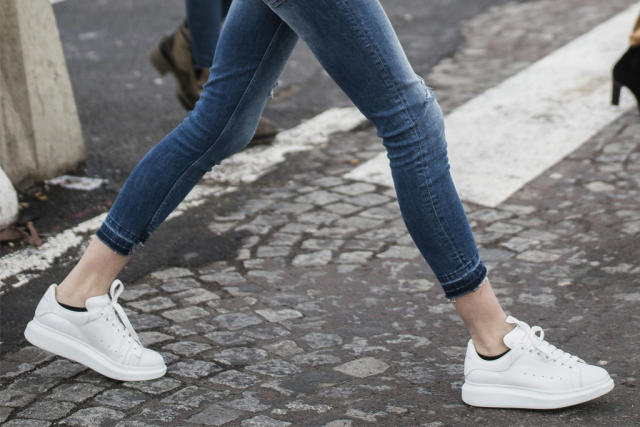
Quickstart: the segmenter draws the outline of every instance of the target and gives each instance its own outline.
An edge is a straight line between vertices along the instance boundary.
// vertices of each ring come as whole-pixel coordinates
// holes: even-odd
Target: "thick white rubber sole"
[[[91,348],[88,344],[73,337],[51,328],[34,319],[28,323],[24,333],[26,339],[33,345],[86,366],[91,369],[109,378],[124,381],[138,381],[149,380],[161,377],[166,373],[166,366],[148,367],[133,367],[120,364],[110,360],[95,349]]]
[[[466,381],[462,387],[462,400],[468,405],[480,407],[535,409],[556,409],[575,405],[589,401],[606,394],[614,388],[614,382],[610,377],[589,387],[566,392],[554,393],[508,386],[476,384]]]

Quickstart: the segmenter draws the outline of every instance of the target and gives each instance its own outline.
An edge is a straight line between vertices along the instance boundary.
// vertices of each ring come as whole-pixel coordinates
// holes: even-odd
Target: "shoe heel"
[[[167,73],[171,71],[171,65],[164,56],[158,47],[155,47],[149,54],[149,59],[151,63],[158,72],[163,76],[167,74]]]
[[[613,82],[612,101],[612,105],[618,106],[620,101],[620,96],[621,90],[623,85],[617,81],[615,79]]]

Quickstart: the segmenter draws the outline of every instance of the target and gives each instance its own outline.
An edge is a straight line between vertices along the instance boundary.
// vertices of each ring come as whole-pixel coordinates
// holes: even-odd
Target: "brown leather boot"
[[[159,45],[150,52],[149,57],[152,64],[162,76],[171,72],[176,81],[176,96],[186,110],[192,110],[202,91],[202,88],[208,79],[209,75],[209,69],[195,70],[193,64],[190,34],[185,21],[171,34],[164,37]]]
[[[185,20],[173,33],[164,37],[159,45],[150,52],[149,57],[152,64],[162,76],[171,72],[176,81],[176,96],[186,110],[193,109],[209,77],[209,69],[196,70],[193,65],[190,33]],[[257,130],[251,142],[253,144],[267,144],[272,142],[278,130],[273,122],[263,117],[260,121]]]

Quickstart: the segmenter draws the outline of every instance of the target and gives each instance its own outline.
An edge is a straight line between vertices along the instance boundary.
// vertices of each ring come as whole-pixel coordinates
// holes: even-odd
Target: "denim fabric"
[[[224,17],[226,16],[230,6],[231,0],[186,0],[186,7],[187,23],[191,37],[192,53],[193,63],[196,68],[203,69],[209,68],[212,64],[216,46]]]
[[[480,259],[463,209],[450,175],[442,114],[433,93],[413,71],[378,0],[263,0],[234,0],[221,35],[210,78],[198,103],[187,119],[147,154],[129,177],[98,234],[99,238],[118,253],[129,254],[134,247],[145,241],[209,169],[248,144],[255,130],[270,91],[284,67],[299,37],[305,41],[326,70],[376,128],[387,152],[402,214],[412,238],[438,278],[448,298],[458,297],[477,288],[486,277],[486,269]]]

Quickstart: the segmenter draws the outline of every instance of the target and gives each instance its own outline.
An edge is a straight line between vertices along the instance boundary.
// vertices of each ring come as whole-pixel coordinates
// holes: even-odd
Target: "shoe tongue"
[[[99,296],[92,297],[86,300],[85,304],[88,311],[98,310],[110,304],[110,299],[107,293]]]
[[[503,337],[503,341],[507,347],[512,348],[516,347],[521,341],[527,338],[528,332],[523,326],[519,324],[515,324],[515,327],[508,333]],[[507,323],[512,323],[511,321]]]

